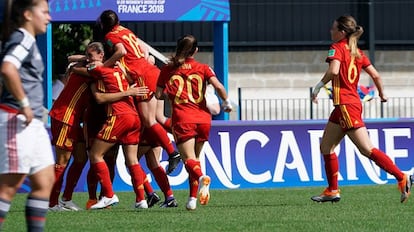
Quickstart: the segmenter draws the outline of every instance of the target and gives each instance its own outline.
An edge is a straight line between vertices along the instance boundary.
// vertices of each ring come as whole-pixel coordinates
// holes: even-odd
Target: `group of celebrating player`
[[[140,157],[145,154],[146,162],[165,198],[160,207],[178,207],[166,175],[175,169],[181,160],[189,175],[189,197],[185,207],[190,211],[197,208],[197,194],[200,205],[206,205],[210,198],[210,177],[202,173],[199,158],[203,145],[208,139],[211,126],[211,112],[207,106],[205,95],[208,83],[212,86],[222,100],[222,107],[225,112],[230,112],[232,108],[225,89],[209,66],[193,59],[198,50],[196,37],[186,34],[178,40],[175,54],[161,70],[149,61],[148,51],[130,30],[120,25],[118,17],[114,11],[106,10],[98,18],[103,37],[102,42],[93,42],[88,45],[85,56],[72,56],[68,71],[69,80],[50,110],[52,139],[56,151],[54,159],[49,135],[43,123],[43,64],[35,36],[44,33],[51,20],[47,0],[8,0],[3,25],[0,78],[0,230],[10,209],[12,200],[26,178],[30,180],[30,189],[25,206],[25,216],[28,231],[44,231],[47,211],[76,210],[80,209],[72,200],[73,190],[88,159],[91,165],[87,177],[89,197],[86,208],[93,209],[107,208],[120,201],[113,190],[112,183],[118,146],[122,146],[123,152],[135,194],[135,208],[144,209],[152,206],[162,199],[153,191],[139,162]],[[409,198],[414,177],[403,173],[385,153],[373,145],[361,116],[362,106],[357,90],[361,70],[365,70],[375,83],[381,101],[387,102],[380,75],[357,45],[363,30],[352,16],[341,16],[333,22],[331,30],[332,45],[326,60],[329,65],[327,70],[312,92],[312,100],[316,103],[319,90],[329,82],[333,84],[332,99],[335,107],[330,116],[321,140],[320,150],[323,156],[328,187],[320,194],[310,198],[317,202],[338,202],[341,198],[338,183],[339,163],[335,148],[347,134],[361,153],[396,178],[401,202],[406,202]],[[167,173],[159,163],[160,148],[165,149],[169,155]],[[171,120],[163,115],[163,98],[170,100],[172,108]],[[59,197],[65,170],[72,155],[74,159],[68,171],[65,190],[61,199]],[[178,151],[174,147],[166,132],[172,132]],[[101,193],[96,196],[98,182],[101,186]]]
[[[186,208],[192,210],[196,208],[196,199],[200,181],[200,204],[208,204],[210,178],[202,174],[198,157],[205,141],[207,141],[211,125],[211,111],[207,108],[205,95],[207,84],[211,84],[223,100],[223,105],[226,112],[232,111],[224,86],[219,82],[211,68],[194,60],[193,56],[197,51],[197,41],[192,35],[186,35],[178,40],[176,54],[161,72],[151,60],[146,47],[132,31],[120,25],[117,14],[111,10],[106,10],[99,16],[99,23],[103,38],[103,43],[95,41],[89,44],[86,50],[86,55],[74,56],[69,57],[70,64],[67,71],[69,77],[65,87],[54,102],[49,114],[51,118],[52,143],[56,150],[55,181],[50,197],[49,211],[81,210],[72,200],[72,194],[89,156],[90,168],[87,179],[89,196],[85,209],[102,209],[120,202],[112,187],[115,163],[118,147],[122,146],[126,166],[131,176],[131,180],[136,197],[135,208],[148,208],[160,201],[160,197],[154,192],[138,159],[145,154],[147,164],[161,190],[164,194],[165,200],[160,207],[178,207],[166,175],[174,171],[182,158],[189,175],[190,195]],[[159,163],[160,148],[164,148],[169,155],[167,173]],[[163,101],[166,96],[172,101],[172,118],[165,118]],[[68,170],[65,189],[62,197],[59,201],[65,171],[72,155],[74,161]],[[177,152],[166,132],[173,133],[179,152]],[[96,189],[98,181],[101,186],[100,197],[96,197]]]

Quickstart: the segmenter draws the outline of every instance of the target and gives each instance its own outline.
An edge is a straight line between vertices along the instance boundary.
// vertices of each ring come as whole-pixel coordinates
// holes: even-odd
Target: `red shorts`
[[[149,93],[144,96],[137,96],[136,98],[137,102],[146,101],[152,98],[156,90],[157,86],[157,81],[160,73],[160,69],[154,65],[144,65],[146,66],[139,69],[141,70],[131,70],[130,73],[132,78],[137,84],[137,86],[147,86],[149,90]]]
[[[73,151],[74,145],[75,144],[80,141],[84,141],[83,130],[80,125],[79,123],[74,124],[77,126],[72,126],[51,118],[51,128],[52,140],[52,144],[59,148],[63,150],[69,151]]]
[[[196,143],[199,142],[208,141],[210,131],[211,127],[211,123],[176,123],[178,124],[174,124],[172,128],[176,144],[179,144],[184,142],[192,138],[196,138]]]
[[[130,114],[122,114],[118,115],[115,115],[107,118],[106,122],[98,133],[96,137],[97,138],[110,143],[119,143],[123,145],[131,145],[138,144],[140,135],[140,121],[138,115]]]
[[[362,105],[360,104],[350,104],[346,105],[336,105],[329,118],[329,121],[340,125],[343,131],[345,131],[362,127],[366,127],[363,121],[361,116],[362,114]]]

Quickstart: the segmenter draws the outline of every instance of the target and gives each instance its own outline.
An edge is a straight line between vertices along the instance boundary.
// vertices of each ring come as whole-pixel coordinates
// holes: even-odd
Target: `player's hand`
[[[317,96],[319,93],[321,88],[325,86],[325,84],[321,81],[317,83],[315,87],[314,87],[312,92],[311,95],[311,100],[315,103],[317,104],[318,103],[318,99]]]
[[[144,96],[149,93],[149,90],[147,86],[143,86],[137,87],[136,84],[132,84],[134,85],[131,85],[129,89],[127,91],[129,96]]]
[[[231,101],[228,99],[227,99],[223,101],[221,106],[222,108],[225,112],[231,112],[233,108],[231,104]]]
[[[318,104],[318,101],[317,94],[312,93],[311,96],[312,103],[313,102],[316,104]]]
[[[380,95],[381,102],[387,102],[388,101],[388,97],[384,95]]]
[[[26,119],[25,124],[28,125],[32,122],[33,116],[33,112],[30,106],[28,106],[20,108],[20,113],[24,115]]]

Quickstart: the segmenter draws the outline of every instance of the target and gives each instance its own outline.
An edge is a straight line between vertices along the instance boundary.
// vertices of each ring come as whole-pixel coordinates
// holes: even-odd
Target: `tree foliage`
[[[58,74],[64,73],[67,65],[67,56],[75,54],[83,54],[88,43],[92,40],[93,34],[93,27],[88,24],[52,24],[52,49],[53,49],[52,53],[53,69],[52,67],[53,75],[53,79],[57,78]]]

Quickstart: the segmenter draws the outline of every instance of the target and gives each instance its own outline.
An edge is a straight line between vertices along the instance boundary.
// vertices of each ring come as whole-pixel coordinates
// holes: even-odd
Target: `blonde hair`
[[[357,25],[357,24],[356,20],[351,16],[345,15],[347,16],[341,16],[335,20],[337,22],[337,26],[339,30],[341,30],[345,32],[348,39],[348,44],[351,52],[350,52],[352,57],[360,58],[362,56],[361,55],[358,50],[358,41],[364,31],[362,27],[363,26]]]

